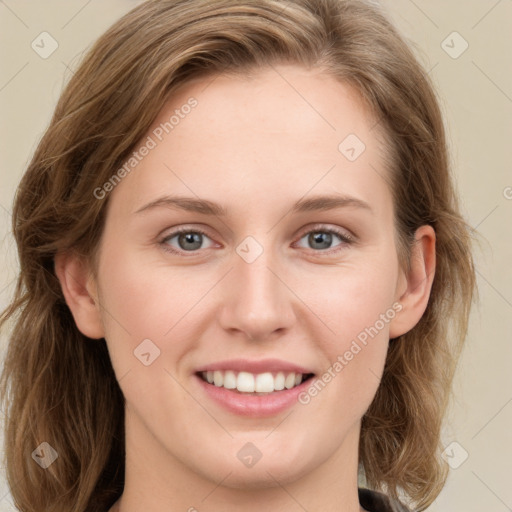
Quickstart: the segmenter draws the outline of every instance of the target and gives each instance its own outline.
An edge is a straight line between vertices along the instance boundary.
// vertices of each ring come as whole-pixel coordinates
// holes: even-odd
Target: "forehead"
[[[385,150],[375,121],[355,89],[320,71],[288,65],[259,70],[248,75],[218,75],[197,79],[181,87],[161,110],[152,126],[139,145],[152,147],[116,188],[112,195],[123,195],[122,205],[126,213],[133,212],[135,207],[164,193],[181,193],[214,199],[218,202],[233,200],[241,206],[250,196],[257,197],[267,206],[273,201],[294,200],[310,192],[351,193],[375,204],[386,190],[382,154]]]

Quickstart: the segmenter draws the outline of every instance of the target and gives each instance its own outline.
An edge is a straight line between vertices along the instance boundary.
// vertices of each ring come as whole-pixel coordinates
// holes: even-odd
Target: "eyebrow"
[[[146,204],[134,212],[136,214],[160,207],[175,208],[183,210],[202,214],[222,217],[226,217],[228,213],[226,209],[217,203],[208,200],[191,197],[166,195],[156,199]],[[355,197],[340,195],[323,195],[312,197],[308,199],[301,199],[292,206],[291,212],[296,213],[315,211],[329,211],[334,209],[352,207],[363,209],[373,213],[371,206],[366,202]]]

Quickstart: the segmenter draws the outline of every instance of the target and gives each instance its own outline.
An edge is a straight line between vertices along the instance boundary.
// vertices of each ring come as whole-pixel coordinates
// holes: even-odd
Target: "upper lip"
[[[284,360],[276,359],[249,360],[245,359],[231,359],[229,360],[219,361],[199,367],[196,372],[223,370],[229,370],[237,372],[245,371],[250,373],[257,374],[268,372],[281,372],[308,374],[315,373],[304,367]]]

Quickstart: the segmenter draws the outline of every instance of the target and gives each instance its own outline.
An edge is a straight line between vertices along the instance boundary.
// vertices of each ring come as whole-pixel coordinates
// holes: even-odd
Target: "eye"
[[[193,228],[182,227],[166,235],[160,242],[164,250],[173,254],[186,255],[186,253],[196,253],[201,249],[206,249],[212,247],[213,243],[208,247],[203,247],[203,243],[205,238],[211,241],[210,237],[202,230],[198,228]],[[346,232],[338,229],[321,226],[316,226],[315,228],[307,232],[300,238],[299,242],[306,238],[306,244],[310,244],[310,248],[315,249],[315,252],[321,252],[328,254],[342,250],[344,246],[351,244],[354,240],[352,236]],[[341,242],[337,246],[331,247],[336,237]]]
[[[315,252],[324,251],[329,254],[342,250],[344,246],[351,244],[354,241],[352,236],[345,232],[334,228],[326,228],[322,226],[318,226],[304,234],[299,241],[306,239],[306,243],[313,249],[317,249]],[[336,237],[342,242],[338,246],[333,249],[332,244]]]
[[[206,247],[202,247],[203,243],[205,237],[209,239],[208,235],[200,229],[195,228],[193,229],[187,227],[178,229],[167,235],[159,242],[166,251],[177,254],[182,254],[185,252],[195,252],[199,249],[203,249]],[[171,243],[173,239],[176,239],[177,247]]]

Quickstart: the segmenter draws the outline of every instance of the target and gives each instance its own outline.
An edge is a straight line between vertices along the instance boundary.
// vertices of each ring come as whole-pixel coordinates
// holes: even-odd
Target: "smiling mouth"
[[[216,370],[214,371],[207,371],[197,372],[196,375],[208,384],[226,389],[236,393],[245,394],[256,396],[268,395],[282,391],[289,390],[314,377],[312,373],[305,374],[293,372],[268,372],[257,374],[242,371],[242,372]]]

